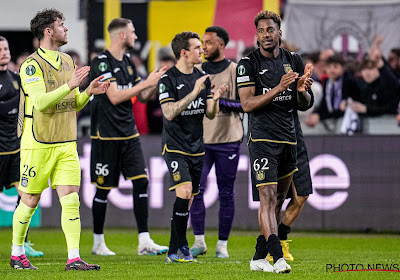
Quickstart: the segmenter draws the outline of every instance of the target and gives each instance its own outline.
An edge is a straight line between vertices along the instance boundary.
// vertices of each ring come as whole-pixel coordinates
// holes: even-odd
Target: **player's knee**
[[[107,199],[108,193],[111,191],[109,190],[97,188],[95,196],[95,198],[105,201]]]
[[[275,189],[273,186],[269,185],[263,185],[265,186],[261,186],[258,188],[260,196],[260,201],[269,205],[276,204],[277,200],[276,186]]]
[[[148,186],[149,182],[147,178],[142,178],[133,181],[133,191],[134,195],[147,194]]]

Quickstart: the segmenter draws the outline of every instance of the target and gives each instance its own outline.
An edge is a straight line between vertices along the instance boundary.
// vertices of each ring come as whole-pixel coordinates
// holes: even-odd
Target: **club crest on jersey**
[[[173,180],[176,182],[178,182],[181,178],[180,172],[178,171],[174,173],[173,174]]]
[[[62,65],[65,70],[66,71],[70,71],[70,67],[68,63],[64,61],[62,61]]]
[[[259,170],[261,171],[257,171],[257,180],[260,181],[264,180],[265,178],[265,174],[263,170]]]
[[[289,64],[283,64],[285,72],[286,73],[287,73],[292,70],[291,65]]]
[[[97,183],[101,185],[104,184],[104,176],[100,176],[102,175],[98,176]]]
[[[108,68],[108,66],[105,62],[101,62],[98,67],[98,68],[101,72],[105,72]]]
[[[133,75],[133,70],[131,66],[127,66],[127,70],[129,74],[129,75]]]
[[[32,65],[28,65],[26,68],[26,74],[30,76],[35,74],[36,72],[36,68]]]
[[[13,85],[16,90],[20,89],[19,88],[19,85],[17,81],[13,81]]]
[[[238,74],[240,75],[244,75],[246,71],[244,66],[243,65],[239,65],[241,66],[238,66]]]
[[[204,90],[206,88],[205,83],[202,83],[201,88],[201,90]]]
[[[22,177],[21,180],[21,186],[26,188],[28,185],[28,178],[26,177]]]

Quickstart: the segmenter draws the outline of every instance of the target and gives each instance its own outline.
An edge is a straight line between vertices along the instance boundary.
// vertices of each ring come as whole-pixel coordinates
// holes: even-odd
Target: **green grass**
[[[400,240],[399,235],[319,233],[292,233],[291,252],[295,256],[295,261],[290,263],[293,271],[287,275],[278,275],[270,273],[254,272],[249,271],[249,262],[254,252],[255,241],[257,233],[253,231],[233,231],[228,245],[230,259],[215,259],[215,247],[218,237],[216,231],[208,231],[206,237],[208,248],[207,255],[198,257],[198,263],[190,264],[164,264],[165,256],[137,256],[137,235],[134,229],[106,229],[106,240],[110,249],[116,252],[117,256],[91,256],[92,236],[90,229],[83,230],[81,237],[81,257],[88,262],[101,264],[101,271],[80,272],[76,271],[64,271],[66,259],[66,245],[61,229],[31,229],[29,239],[35,243],[34,248],[44,251],[45,255],[40,258],[30,258],[31,262],[39,267],[39,271],[21,271],[13,270],[9,265],[11,238],[11,228],[1,228],[0,233],[0,279],[31,279],[35,280],[44,279],[155,279],[260,279],[400,279],[400,273],[394,272],[346,272],[334,273],[326,272],[326,264],[363,264],[366,268],[367,264],[400,264]],[[169,230],[152,230],[152,238],[159,244],[168,244],[169,236]],[[194,239],[189,229],[189,244],[193,243]]]

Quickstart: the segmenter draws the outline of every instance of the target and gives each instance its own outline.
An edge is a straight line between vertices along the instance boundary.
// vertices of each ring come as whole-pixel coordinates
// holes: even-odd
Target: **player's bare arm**
[[[164,104],[161,105],[161,107],[163,114],[166,119],[170,121],[172,120],[187,108],[192,101],[196,98],[201,91],[202,89],[202,85],[206,80],[209,76],[210,75],[205,75],[196,80],[196,82],[193,91],[186,96],[182,99],[176,102],[171,102]]]
[[[280,83],[275,87],[269,91],[262,95],[255,96],[255,87],[251,87],[239,88],[239,92],[240,100],[242,104],[242,107],[245,112],[250,112],[257,109],[262,107],[269,103],[281,92],[287,89],[291,84],[295,82],[296,78],[298,77],[298,73],[290,71],[282,76]]]
[[[116,82],[111,84],[106,93],[112,104],[116,105],[130,99],[135,96],[138,96],[139,101],[142,102],[142,100],[147,100],[150,98],[152,91],[157,85],[158,81],[162,75],[167,71],[165,67],[157,71],[153,71],[144,82],[138,84],[129,89],[122,90],[118,90]],[[144,94],[144,98],[140,96],[144,90],[148,90],[149,92]]]
[[[222,96],[228,89],[228,86],[224,83],[214,92],[212,91],[213,98],[207,100],[207,107],[206,114],[207,118],[212,119],[215,117],[219,110],[219,103],[218,101]]]
[[[307,108],[309,105],[311,101],[311,96],[308,92],[308,91],[311,87],[313,80],[311,77],[314,66],[310,63],[308,63],[305,67],[304,72],[305,74],[301,77],[300,78],[297,84],[297,92],[298,90],[297,98],[297,102],[300,108]]]

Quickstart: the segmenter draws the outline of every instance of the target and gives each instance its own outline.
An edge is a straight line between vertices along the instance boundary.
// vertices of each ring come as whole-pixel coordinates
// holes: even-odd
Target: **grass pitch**
[[[366,270],[369,265],[379,269],[399,270],[400,256],[400,235],[359,234],[317,233],[294,233],[290,235],[292,239],[290,250],[296,261],[288,263],[293,267],[290,274],[282,275],[260,272],[250,272],[249,267],[249,261],[254,253],[254,249],[257,231],[232,231],[228,245],[230,259],[215,259],[215,247],[218,237],[217,231],[207,231],[206,236],[208,251],[206,255],[198,257],[198,262],[189,264],[165,264],[165,255],[159,256],[137,256],[137,234],[135,229],[106,229],[106,239],[108,247],[118,255],[114,256],[91,256],[92,240],[92,234],[90,229],[84,229],[81,236],[81,256],[86,262],[101,264],[101,270],[84,272],[80,271],[64,271],[67,256],[65,239],[61,229],[30,229],[29,239],[36,244],[33,248],[44,251],[45,255],[39,258],[30,258],[31,262],[38,267],[39,271],[18,271],[9,267],[11,239],[11,228],[1,228],[0,233],[0,279],[22,279],[26,280],[53,279],[151,279],[256,279],[400,279],[400,272],[378,271],[332,272],[326,269],[330,265],[341,266],[340,270],[347,270],[351,268],[342,265],[361,264]],[[167,245],[169,240],[169,230],[151,230],[151,236],[158,244]],[[188,234],[190,245],[195,241],[189,229]]]

